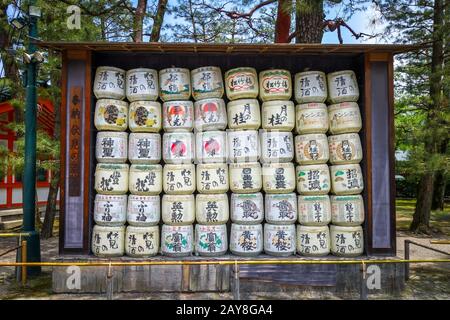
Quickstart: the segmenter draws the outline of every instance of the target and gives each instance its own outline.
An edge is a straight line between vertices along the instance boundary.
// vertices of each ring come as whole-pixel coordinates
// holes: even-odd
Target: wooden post
[[[27,240],[22,240],[21,245],[21,262],[27,263]],[[21,278],[22,286],[24,286],[26,285],[27,277],[27,268],[26,266],[22,266],[21,269]]]

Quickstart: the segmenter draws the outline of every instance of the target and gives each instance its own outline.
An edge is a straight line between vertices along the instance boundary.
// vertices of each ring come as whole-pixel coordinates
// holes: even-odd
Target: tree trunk
[[[143,37],[144,17],[146,12],[147,4],[147,0],[138,0],[134,18],[134,42],[141,42],[143,41]]]
[[[36,231],[37,231],[41,230],[42,226],[41,216],[38,204],[38,200],[37,189],[36,187],[35,198],[35,227]]]
[[[433,188],[433,173],[427,171],[422,177],[419,183],[417,199],[415,211],[413,216],[413,220],[410,227],[410,231],[417,233],[423,233],[430,234],[430,226],[429,226]]]
[[[279,0],[278,5],[277,16],[275,28],[275,43],[288,43],[289,33],[290,33],[291,19],[292,0]]]
[[[168,0],[158,0],[157,12],[156,13],[153,23],[152,31],[151,33],[150,42],[158,42],[160,37],[161,29],[163,22],[165,13],[167,8],[167,4]]]
[[[431,210],[439,210],[443,211],[444,209],[444,202],[446,186],[446,178],[444,170],[439,170],[436,174],[433,189],[433,194],[432,201]]]
[[[296,39],[296,43],[321,43],[323,35],[323,23],[324,19],[323,0],[296,0],[296,33],[297,31]]]

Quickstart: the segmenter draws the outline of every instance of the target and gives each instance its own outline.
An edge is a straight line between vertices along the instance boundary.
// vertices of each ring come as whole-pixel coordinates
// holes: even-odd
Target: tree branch
[[[229,11],[224,9],[225,5],[224,5],[220,8],[216,8],[211,6],[207,4],[203,1],[203,5],[210,9],[211,9],[219,13],[222,13],[232,19],[238,19],[242,18],[247,20],[251,19],[252,15],[258,10],[263,7],[270,4],[277,2],[277,0],[267,0],[258,4],[252,8],[249,12],[245,13],[241,13],[234,11]]]

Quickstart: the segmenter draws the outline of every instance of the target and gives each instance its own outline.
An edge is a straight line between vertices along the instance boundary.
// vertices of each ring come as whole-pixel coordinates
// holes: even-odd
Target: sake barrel
[[[259,142],[258,131],[254,130],[235,131],[229,130],[227,132],[228,149],[227,147],[228,153],[229,161],[234,163],[243,162],[253,162],[258,161],[260,153],[260,147]]]
[[[163,189],[166,194],[191,194],[196,190],[196,186],[195,164],[166,164],[163,169]]]
[[[297,254],[304,256],[327,256],[330,252],[330,234],[328,226],[311,226],[297,225]]]
[[[275,100],[273,101],[267,101],[262,104],[262,128],[267,130],[271,130],[292,131],[295,126],[295,107],[293,102],[288,100]]]
[[[328,96],[328,93],[325,73],[320,71],[309,71],[305,72],[295,73],[294,85],[295,91],[295,98],[297,102],[301,104],[304,103],[317,102],[321,103],[325,102]]]
[[[230,241],[230,251],[234,254],[240,256],[257,256],[262,252],[263,248],[263,235],[262,224],[250,225],[245,225],[233,223],[231,224]]]
[[[108,99],[99,99],[96,103],[94,120],[94,124],[97,130],[110,131],[125,131],[128,126],[128,103],[124,101]]]
[[[157,133],[133,133],[135,132],[129,134],[128,157],[129,161],[133,164],[148,164],[159,163],[161,160],[161,135]]]
[[[225,74],[225,86],[227,98],[230,100],[242,99],[247,98],[256,98],[259,92],[258,77],[255,69],[250,67],[244,67],[228,70]]]
[[[167,68],[159,71],[159,87],[160,97],[163,102],[167,101],[178,100],[189,100],[191,93],[191,89],[190,74],[189,69],[181,68]]]
[[[113,132],[101,131],[97,133],[96,142],[96,156],[97,162],[102,163],[123,163],[127,161],[128,151],[128,133],[124,132]]]
[[[359,92],[358,83],[354,71],[350,70],[345,70],[341,71],[335,72],[327,74],[328,85],[329,101],[334,104],[344,102],[354,102],[358,101],[359,97]]]
[[[193,225],[173,226],[163,224],[161,232],[161,249],[162,255],[174,257],[189,256],[193,253]]]
[[[126,231],[126,242],[125,249],[126,255],[133,257],[148,257],[157,255],[159,250],[159,240],[160,242],[159,226],[155,226],[143,227],[131,226],[127,226]]]
[[[159,164],[146,165],[140,164],[134,164],[130,166],[129,183],[129,189],[132,194],[141,195],[157,195],[161,193],[162,189],[162,166]]]
[[[259,73],[259,83],[260,89],[259,96],[262,101],[279,100],[289,100],[292,95],[292,86],[291,75],[288,70],[278,69],[269,69],[271,70],[266,70]]]
[[[224,86],[223,82],[221,69],[218,67],[210,66],[206,66],[191,70],[192,95],[195,100],[205,99],[210,98],[222,98],[224,91]]]
[[[291,132],[275,131],[262,131],[261,136],[261,160],[263,163],[282,162],[291,162],[294,157],[294,140],[293,136]]]
[[[328,195],[298,195],[298,220],[300,224],[310,226],[321,226],[328,225],[331,220],[331,211],[330,200]]]
[[[94,202],[94,220],[97,225],[110,226],[117,226],[124,225],[126,221],[127,209],[127,195],[110,195],[96,194]]]
[[[227,137],[225,131],[206,131],[202,132],[196,132],[196,159],[198,163],[222,163],[226,162],[227,158]]]
[[[159,92],[158,75],[157,71],[153,69],[143,68],[138,68],[126,71],[126,93],[127,99],[131,102],[141,100],[153,101],[157,100]]]
[[[259,193],[239,194],[233,193],[231,196],[231,202],[230,206],[231,212],[231,218],[232,222],[242,224],[258,224],[262,222],[264,218],[263,196],[262,193],[258,192]]]
[[[226,129],[227,125],[227,115],[226,110],[225,103],[223,99],[215,98],[197,100],[194,104],[195,118],[195,122],[194,126],[197,131],[222,130]]]
[[[125,96],[125,71],[119,68],[107,66],[102,66],[97,68],[94,81],[94,87],[93,91],[97,99],[107,98],[114,99],[122,100]]]
[[[268,223],[275,224],[295,224],[297,217],[297,198],[296,193],[289,193],[285,194],[265,194],[265,219]]]
[[[232,163],[229,165],[230,177],[230,188],[232,192],[237,193],[248,193],[257,192],[261,190],[262,186],[262,174],[261,165],[257,162],[250,162],[246,163]]]
[[[330,225],[331,249],[331,253],[336,256],[351,257],[362,255],[364,250],[364,243],[363,230],[361,226],[342,226]]]
[[[190,131],[193,129],[194,119],[194,109],[192,101],[180,101],[178,100],[176,101],[163,102],[163,128],[165,132],[182,131]]]
[[[330,154],[330,160],[331,164],[346,164],[359,163],[362,159],[363,155],[360,137],[358,133],[348,133],[344,134],[328,136],[328,142]]]
[[[323,103],[309,103],[307,104],[301,104],[296,106],[296,131],[298,134],[319,133],[327,133],[329,125],[328,112],[326,105]]]
[[[316,195],[327,194],[330,190],[331,186],[330,177],[330,172],[328,166],[325,164],[315,164],[313,165],[301,165],[296,167],[297,187],[297,191],[299,194],[310,195]]]
[[[195,229],[195,250],[198,255],[203,256],[219,256],[224,254],[227,252],[228,248],[227,229],[226,224],[216,225],[208,225],[196,224]]]
[[[197,179],[197,189],[199,193],[207,194],[212,193],[226,193],[229,189],[229,184],[228,165],[226,164],[212,163],[214,164],[198,164],[196,169]]]
[[[331,134],[338,134],[352,132],[356,133],[360,131],[362,127],[362,121],[359,107],[356,102],[342,102],[344,103],[335,104],[328,106],[328,114]]]
[[[154,101],[135,101],[130,103],[129,114],[129,127],[132,132],[159,132],[162,126],[161,113],[161,103]]]
[[[163,158],[164,162],[169,163],[177,164],[186,163],[192,163],[194,159],[194,155],[195,151],[194,146],[194,134],[190,132],[174,132],[172,133],[164,133],[163,138]]]
[[[94,225],[92,232],[92,244],[91,248],[93,253],[95,256],[107,258],[112,257],[116,257],[124,255],[125,230],[125,226],[106,226]]]
[[[162,219],[165,224],[170,225],[188,225],[194,223],[195,219],[195,199],[194,195],[172,195],[164,194],[162,198]]]
[[[295,254],[296,248],[296,228],[294,224],[282,225],[266,223],[264,226],[264,252],[269,255],[274,256],[289,256]]]
[[[332,224],[336,225],[345,226],[357,226],[363,224],[364,220],[364,204],[363,199],[361,195],[346,195],[342,196],[330,196],[331,204],[331,218]]]
[[[258,129],[261,125],[261,116],[260,107],[259,103],[257,99],[237,99],[239,100],[230,101],[227,106],[228,122],[228,128],[233,129]]]
[[[110,164],[100,163],[96,165],[95,177],[94,182],[96,191],[101,194],[116,195],[126,194],[128,191],[129,169],[129,164]]]
[[[319,134],[313,134],[297,135],[295,138],[295,148],[296,162],[300,164],[319,164],[326,163],[329,159],[329,147],[327,137],[325,134]]]
[[[136,226],[140,226],[144,227],[147,226],[158,225],[161,217],[161,204],[159,195],[149,196],[133,195],[129,195],[128,198],[127,221],[129,225]]]
[[[330,166],[331,176],[332,192],[337,195],[356,194],[360,194],[364,187],[363,176],[361,168],[359,164],[346,164],[342,165],[336,165]]]
[[[211,225],[212,224],[224,224],[228,222],[229,216],[229,212],[228,195],[225,193],[221,194],[196,194],[196,219],[198,223]]]
[[[294,191],[296,186],[295,169],[293,163],[271,163],[269,164],[263,164],[262,168],[263,186],[263,190],[267,193],[288,193]]]

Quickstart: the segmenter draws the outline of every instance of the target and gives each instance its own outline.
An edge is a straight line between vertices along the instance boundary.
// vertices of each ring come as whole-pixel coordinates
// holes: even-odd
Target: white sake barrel
[[[229,189],[229,184],[228,165],[226,164],[212,163],[214,164],[198,164],[196,169],[197,179],[197,189],[199,193],[209,194],[210,193],[226,193]]]
[[[329,167],[325,164],[316,164],[314,165],[302,165],[296,167],[297,187],[297,191],[299,194],[310,195],[317,195],[328,194],[331,188],[330,175]]]
[[[158,225],[160,221],[161,215],[161,203],[159,195],[152,196],[130,195],[129,194],[128,198],[127,221],[129,225],[138,226],[147,226]]]
[[[128,133],[124,132],[116,132],[98,131],[96,139],[96,156],[97,162],[102,163],[123,163],[127,161],[128,151]]]
[[[133,257],[148,257],[157,255],[159,251],[159,240],[160,242],[159,226],[140,227],[132,226],[127,226],[126,231],[126,242],[125,249],[126,255]]]
[[[161,232],[161,249],[162,255],[175,257],[188,256],[192,255],[193,249],[193,225],[173,226],[163,224]]]
[[[289,256],[295,254],[296,248],[296,229],[295,224],[286,225],[282,225],[266,223],[264,226],[264,252],[269,255],[276,256]]]
[[[130,193],[138,195],[157,195],[161,193],[162,189],[162,166],[159,164],[144,165],[142,164],[134,164],[130,166],[129,183],[129,187]]]
[[[259,85],[260,89],[259,96],[262,101],[279,100],[289,100],[292,95],[292,84],[291,75],[288,70],[278,69],[273,69],[269,70],[266,70],[259,73]]]
[[[241,256],[257,256],[262,252],[263,248],[263,231],[262,224],[250,225],[244,225],[240,224],[232,223],[231,227],[230,238],[230,250],[233,254]]]
[[[258,192],[259,193],[239,194],[233,193],[231,196],[231,202],[230,206],[231,214],[231,218],[232,222],[242,224],[258,224],[262,222],[264,218],[264,210],[263,197],[262,193]]]
[[[198,131],[221,130],[226,129],[227,125],[227,114],[224,100],[217,98],[212,98],[208,99],[199,100],[194,103],[195,119],[194,128]]]
[[[327,106],[323,103],[309,103],[307,104],[301,104],[296,106],[296,131],[298,134],[319,133],[327,133],[329,125],[328,114]]]
[[[192,163],[194,160],[195,151],[194,142],[194,134],[190,132],[172,132],[170,133],[164,133],[163,138],[163,143],[162,147],[163,153],[163,159],[165,163],[171,163],[175,164],[186,163]]]
[[[265,163],[278,162],[291,162],[294,157],[294,140],[292,132],[274,131],[262,131],[261,136],[261,162]]]
[[[364,212],[364,204],[363,199],[361,195],[346,195],[342,196],[330,196],[331,204],[331,218],[332,224],[336,225],[345,226],[356,226],[361,225],[364,221],[365,216]]]
[[[362,127],[362,122],[360,110],[358,104],[355,102],[344,102],[338,104],[330,105],[328,108],[328,114],[330,129],[331,134],[338,134],[352,132],[356,133],[360,131]]]
[[[129,161],[133,164],[146,164],[159,163],[161,160],[161,135],[157,133],[133,133],[135,132],[129,134],[128,157]]]
[[[122,100],[125,96],[125,71],[119,68],[106,66],[101,66],[96,69],[96,73],[94,81],[94,86],[93,90],[96,97],[98,99],[106,98]]]
[[[300,164],[319,164],[326,163],[329,159],[329,151],[327,135],[318,133],[320,134],[313,134],[297,135],[295,138],[295,148],[296,162]]]
[[[359,92],[358,83],[354,71],[350,70],[344,70],[342,71],[335,72],[327,74],[328,83],[329,101],[333,104],[344,102],[356,102],[359,98]]]
[[[309,226],[297,225],[297,254],[304,256],[327,256],[330,252],[330,234],[328,226]]]
[[[117,226],[124,225],[126,221],[127,209],[127,195],[110,195],[96,194],[94,202],[94,220],[97,225],[112,226]]]
[[[261,125],[261,116],[260,107],[259,103],[257,99],[237,99],[239,100],[230,101],[227,106],[228,122],[228,128],[233,129],[258,129]]]
[[[195,252],[201,256],[217,256],[222,255],[226,253],[228,249],[227,230],[226,224],[216,225],[208,225],[196,224],[195,229]]]
[[[96,165],[95,178],[95,189],[99,194],[118,195],[125,194],[128,192],[129,164],[102,164],[100,163]]]
[[[210,66],[206,66],[191,70],[192,95],[195,100],[198,100],[210,98],[222,98],[224,91],[224,86],[223,82],[221,69],[218,67]]]
[[[163,128],[165,132],[182,131],[190,131],[193,129],[194,121],[194,109],[192,101],[175,101],[163,102]]]
[[[348,133],[344,134],[328,136],[328,142],[330,154],[330,164],[347,164],[358,163],[362,160],[363,156],[361,141],[358,133]]]
[[[235,131],[229,130],[227,132],[228,147],[227,149],[228,151],[229,161],[234,163],[245,162],[254,162],[259,160],[260,150],[260,146],[259,142],[258,131],[254,130]]]
[[[230,188],[232,192],[237,193],[248,193],[257,192],[261,190],[262,186],[262,172],[261,165],[257,162],[250,162],[246,163],[232,163],[229,165],[230,177]]]
[[[227,98],[230,100],[242,99],[247,98],[256,98],[259,92],[258,77],[255,69],[250,67],[244,67],[228,70],[225,74],[225,85]]]
[[[195,199],[194,195],[171,195],[165,194],[162,198],[162,219],[165,224],[170,225],[188,225],[194,223],[195,219]]]
[[[123,256],[124,254],[125,230],[125,226],[106,226],[94,225],[92,232],[92,251],[95,256],[108,258],[109,257],[114,257]]]
[[[180,165],[176,164],[165,164],[163,170],[163,189],[166,194],[191,194],[196,190],[196,186],[195,164],[184,164]]]
[[[267,101],[262,104],[262,128],[268,130],[272,130],[291,131],[294,129],[296,120],[295,119],[295,107],[293,101],[283,100],[275,100],[273,101]]]
[[[331,210],[330,199],[328,195],[298,195],[298,220],[300,224],[310,226],[321,226],[328,225],[331,220]]]
[[[225,163],[227,160],[227,137],[225,131],[206,131],[202,132],[196,132],[196,161],[199,163]]]
[[[124,101],[119,100],[105,99],[99,99],[96,103],[94,120],[94,124],[97,130],[110,131],[125,131],[128,126],[128,103]]]
[[[268,223],[275,224],[295,224],[297,217],[297,198],[296,193],[289,193],[285,194],[265,194],[265,219]]]
[[[163,102],[167,101],[176,100],[189,100],[191,93],[190,73],[189,69],[181,68],[167,68],[159,71],[159,87],[160,97]]]
[[[347,257],[352,257],[362,255],[364,251],[364,241],[363,230],[361,226],[340,226],[330,225],[331,251],[332,255]]]
[[[138,68],[126,71],[126,93],[127,99],[131,102],[139,100],[155,101],[158,97],[159,92],[158,75],[157,70],[144,68]]]
[[[198,223],[211,225],[212,224],[224,224],[228,222],[229,216],[229,210],[228,195],[225,193],[221,194],[196,194],[196,219]]]
[[[162,126],[161,113],[161,103],[154,101],[135,101],[130,103],[129,110],[129,127],[132,132],[159,132]]]
[[[363,191],[364,185],[363,178],[363,174],[361,168],[359,164],[347,164],[343,165],[336,165],[330,166],[331,181],[332,187],[331,192],[337,195],[359,194]]]
[[[293,192],[296,187],[295,168],[293,163],[271,163],[269,164],[263,164],[262,168],[263,186],[263,190],[267,193],[286,193]]]
[[[295,97],[296,101],[300,104],[305,103],[316,102],[321,103],[325,102],[328,96],[326,77],[325,73],[320,71],[309,71],[305,72],[302,72],[295,74],[294,86],[295,90]]]

